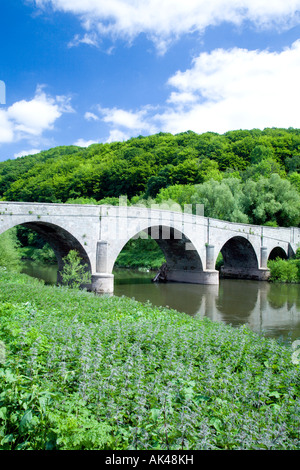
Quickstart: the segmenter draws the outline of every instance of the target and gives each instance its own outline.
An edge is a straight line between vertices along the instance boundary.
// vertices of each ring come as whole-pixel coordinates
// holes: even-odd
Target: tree
[[[294,172],[288,175],[288,179],[292,185],[296,188],[299,194],[300,194],[300,173],[299,173]]]
[[[208,158],[204,158],[202,161],[200,161],[198,169],[201,183],[202,182],[208,181],[212,179],[216,181],[221,181],[223,177],[222,172],[220,172],[218,162],[215,161]]]
[[[274,157],[274,152],[273,148],[265,146],[266,145],[256,145],[250,154],[250,162],[253,164],[257,164],[261,162],[261,161],[265,159],[269,159]]]
[[[244,213],[243,200],[243,184],[239,179],[230,177],[219,181],[212,180],[205,182],[201,185],[196,185],[194,194],[190,197],[193,204],[204,204],[204,215],[208,217],[242,223],[249,223],[248,215]]]
[[[242,174],[244,181],[249,180],[247,179],[257,180],[262,177],[269,178],[271,177],[271,175],[276,173],[280,175],[283,179],[286,175],[285,171],[282,167],[279,162],[278,162],[272,158],[266,158],[255,164],[250,165]]]
[[[300,171],[300,155],[295,155],[291,157],[287,157],[285,160],[285,165],[289,173],[298,172]]]
[[[300,195],[295,187],[287,180],[282,178],[277,174],[272,174],[270,178],[265,178],[261,177],[258,181],[248,180],[244,186],[244,195],[243,202],[245,211],[248,215],[251,223],[259,225],[263,225],[271,221],[276,223],[280,226],[298,226],[300,222]]]
[[[78,288],[82,285],[87,284],[91,282],[91,275],[86,264],[83,264],[81,258],[76,250],[70,250],[67,256],[63,258],[64,264],[62,271],[60,272],[62,281],[62,284],[67,286],[71,288]]]

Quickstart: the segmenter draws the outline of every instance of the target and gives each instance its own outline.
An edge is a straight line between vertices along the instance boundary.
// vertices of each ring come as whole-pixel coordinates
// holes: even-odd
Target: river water
[[[267,282],[220,279],[219,286],[210,286],[180,283],[154,283],[150,281],[156,273],[124,269],[118,269],[114,271],[115,285],[114,295],[119,296],[123,295],[144,302],[148,300],[155,306],[168,306],[192,316],[198,315],[202,317],[207,317],[214,321],[223,322],[236,326],[247,324],[253,331],[271,337],[293,341],[300,338],[300,284],[274,284]],[[51,284],[56,284],[57,267],[24,260],[23,272],[32,276],[40,278]]]

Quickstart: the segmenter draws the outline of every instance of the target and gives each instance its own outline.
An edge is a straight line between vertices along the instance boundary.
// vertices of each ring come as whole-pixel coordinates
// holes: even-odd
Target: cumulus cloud
[[[0,144],[3,143],[10,143],[13,141],[14,137],[14,131],[12,122],[9,119],[5,110],[0,109]]]
[[[91,112],[86,112],[84,116],[85,119],[89,121],[98,121],[99,119],[99,117],[93,113]]]
[[[111,125],[114,127],[121,127],[129,131],[140,132],[145,131],[151,133],[155,132],[156,128],[152,122],[148,118],[148,114],[152,107],[143,107],[142,109],[135,111],[129,111],[117,108],[103,108],[99,107],[99,111],[103,114],[102,121]]]
[[[167,84],[170,88],[170,95],[165,104],[158,108],[147,106],[135,111],[115,108],[109,109],[102,109],[103,121],[112,127],[109,140],[123,133],[129,137],[144,133],[150,134],[160,131],[175,133],[191,130],[199,133],[210,131],[221,133],[235,129],[241,129],[273,127],[300,127],[300,96],[298,83],[300,74],[300,39],[291,46],[280,52],[274,52],[234,48],[229,50],[217,49],[209,53],[203,53],[194,59],[189,70],[179,71],[170,77]]]
[[[112,129],[114,130],[111,130],[108,138],[106,141],[106,143],[118,142],[125,141],[131,138],[131,135],[122,131],[117,129]]]
[[[69,98],[64,96],[57,96],[54,98],[46,94],[43,90],[44,87],[38,86],[35,95],[31,100],[21,100],[16,102],[7,108],[0,111],[0,143],[7,143],[22,139],[39,138],[45,131],[53,129],[55,122],[61,117],[63,113],[73,112]]]
[[[41,149],[32,149],[30,150],[24,150],[14,154],[14,158],[18,158],[29,155],[34,155],[41,152]]]
[[[113,37],[122,37],[131,40],[141,33],[145,33],[154,41],[159,51],[164,52],[171,40],[184,34],[197,31],[201,33],[209,26],[218,25],[225,21],[240,26],[244,21],[248,21],[260,28],[276,27],[281,29],[294,26],[299,20],[300,0],[215,0],[211,2],[204,0],[190,0],[186,1],[178,0],[121,0],[60,0],[35,0],[36,5],[43,8],[50,4],[55,10],[72,13],[79,16],[85,29],[101,35],[109,35]]]
[[[168,84],[177,90],[170,95],[169,103],[173,105],[166,108],[164,112],[155,116],[160,122],[164,130],[171,132],[180,132],[188,129],[200,132],[209,130],[219,132],[224,132],[230,129],[242,128],[287,127],[300,127],[299,109],[300,103],[300,95],[298,89],[298,81],[300,73],[300,39],[291,46],[278,53],[274,52],[242,49],[236,48],[230,50],[218,49],[208,53],[203,53],[194,60],[191,68],[183,72],[179,71],[169,79]]]
[[[81,147],[88,147],[93,144],[98,143],[100,142],[93,140],[85,140],[81,138],[77,140],[73,145]]]

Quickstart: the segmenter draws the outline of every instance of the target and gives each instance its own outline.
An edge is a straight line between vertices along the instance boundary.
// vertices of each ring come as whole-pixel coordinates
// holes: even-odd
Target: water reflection
[[[238,280],[220,280],[219,286],[207,286],[191,284],[177,283],[157,284],[151,283],[152,274],[139,274],[144,277],[143,284],[136,283],[134,278],[128,273],[120,271],[115,274],[115,295],[124,295],[143,302],[149,299],[152,304],[168,306],[193,316],[197,315],[209,318],[214,321],[223,322],[234,326],[247,325],[254,331],[270,337],[281,337],[285,339],[290,338],[292,341],[300,337],[300,285],[273,284],[266,282]]]
[[[214,321],[223,322],[234,326],[249,325],[252,330],[258,333],[263,333],[267,336],[289,338],[293,341],[300,337],[300,285],[272,284],[267,282],[221,279],[219,286],[209,286],[179,283],[151,283],[154,272],[143,272],[119,269],[115,271],[115,295],[120,296],[124,295],[142,302],[149,300],[153,305],[170,307],[193,316],[207,317]],[[49,283],[56,283],[56,267],[39,265],[35,263],[26,262],[23,271],[30,275],[44,279]]]

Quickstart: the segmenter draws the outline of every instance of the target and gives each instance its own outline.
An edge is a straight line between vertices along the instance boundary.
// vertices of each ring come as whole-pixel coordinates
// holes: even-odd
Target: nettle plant
[[[150,303],[143,304],[124,297],[95,296],[83,290],[44,286],[36,280],[4,272],[0,277],[0,339],[5,345],[5,362],[0,363],[0,449],[138,449],[299,449],[300,411],[299,397],[300,365],[292,361],[293,350],[287,346],[251,332],[246,326],[238,328],[204,319],[191,317],[166,308],[153,307]]]

